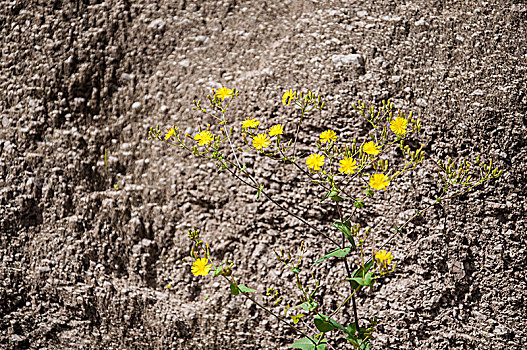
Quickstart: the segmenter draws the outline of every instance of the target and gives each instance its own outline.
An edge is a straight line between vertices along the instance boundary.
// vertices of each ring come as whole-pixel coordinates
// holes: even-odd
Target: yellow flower
[[[269,135],[272,137],[272,136],[281,135],[283,134],[283,127],[281,124],[277,124],[273,126],[272,126],[269,131]]]
[[[389,179],[386,175],[379,173],[380,174],[375,174],[370,177],[369,185],[374,189],[378,190],[385,189],[389,184]]]
[[[260,123],[261,122],[255,119],[246,118],[246,120],[242,122],[242,128],[257,128]]]
[[[392,254],[391,252],[387,252],[384,250],[382,250],[375,253],[375,257],[379,262],[379,263],[385,267],[387,267],[391,262],[393,258]]]
[[[283,94],[282,99],[283,106],[291,104],[289,103],[296,98],[296,92],[293,92],[292,89],[289,89]]]
[[[326,130],[320,134],[320,140],[323,144],[324,143],[331,141],[336,141],[337,137],[336,133],[332,130]]]
[[[252,141],[254,148],[260,150],[263,148],[264,148],[268,147],[271,142],[268,137],[265,133],[262,133],[253,138],[253,141]]]
[[[203,131],[199,133],[193,138],[197,141],[198,141],[198,145],[202,146],[207,145],[213,141],[213,134],[209,131]]]
[[[315,154],[311,154],[306,160],[306,163],[308,167],[313,169],[314,171],[318,171],[324,165],[324,161],[325,159],[324,155]]]
[[[374,156],[380,153],[380,149],[377,146],[373,141],[367,142],[369,143],[364,144],[363,149],[364,152],[371,155],[375,155]]]
[[[232,95],[232,90],[226,87],[221,87],[215,95],[215,96],[219,98],[223,101],[226,97],[231,97]]]
[[[353,174],[358,167],[356,164],[356,161],[352,158],[345,158],[341,160],[340,159],[339,165],[340,163],[340,167],[339,171],[342,173]]]
[[[192,266],[191,271],[195,276],[206,276],[209,272],[211,269],[211,264],[207,265],[208,261],[208,259],[204,258],[200,258],[195,261]]]
[[[408,121],[404,118],[400,117],[395,118],[397,119],[391,121],[390,123],[390,127],[393,132],[398,135],[403,135],[406,133]]]
[[[175,126],[169,130],[166,134],[165,136],[165,140],[167,140],[176,133],[174,132],[177,131],[179,128],[176,126]]]

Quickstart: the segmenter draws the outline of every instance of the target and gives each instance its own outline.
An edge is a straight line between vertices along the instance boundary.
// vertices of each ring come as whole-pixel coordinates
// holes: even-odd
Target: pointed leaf
[[[328,192],[325,196],[320,202],[322,202],[329,197],[333,197],[338,195],[338,190],[334,188],[332,188],[332,189],[328,191]]]
[[[331,197],[331,200],[336,202],[340,202],[344,200],[344,198],[340,196],[336,195],[335,195]]]
[[[314,301],[307,301],[303,303],[295,306],[294,308],[301,307],[305,310],[308,311],[312,311],[314,310],[318,307],[318,303]]]
[[[213,277],[215,277],[222,273],[223,268],[222,265],[223,265],[222,263],[219,267],[218,265],[218,269],[217,267],[213,274]]]
[[[314,319],[314,322],[317,329],[321,332],[328,332],[335,329],[336,327],[330,322],[328,317],[323,317],[320,315],[316,315]]]
[[[257,290],[251,289],[244,285],[245,284],[242,284],[238,285],[238,290],[242,293],[248,293],[257,292]]]
[[[349,221],[347,221],[344,223],[337,221],[335,223],[334,221],[334,226],[344,234],[348,240],[352,245],[354,250],[356,250],[356,246],[354,240],[354,239],[351,233],[350,227],[347,226],[350,225]]]
[[[316,346],[312,341],[307,338],[303,338],[296,341],[289,347],[291,348],[305,350],[316,350]]]
[[[341,257],[339,258],[345,257],[349,253],[352,248],[351,247],[347,247],[345,248],[339,249],[335,249],[330,252],[314,263],[313,266],[318,264],[327,259],[331,257]]]
[[[345,332],[346,332],[346,328],[344,326],[337,322],[333,319],[330,318],[329,321],[332,325],[341,330]]]
[[[373,259],[366,264],[365,263],[364,268],[361,267],[356,270],[353,274],[354,277],[360,277],[364,278],[365,275],[373,265]]]
[[[234,295],[235,296],[240,294],[240,291],[237,285],[231,282],[230,284],[230,288],[232,295]]]
[[[303,338],[299,340],[298,340],[292,345],[289,347],[292,348],[306,350],[326,350],[326,348],[327,340],[325,339],[318,341],[318,345],[312,344],[314,343],[307,338]]]
[[[327,341],[328,340],[324,339],[320,341],[315,350],[326,350],[326,347]]]
[[[365,279],[357,277],[353,278],[346,278],[346,280],[354,282],[359,285],[362,286],[368,286],[368,285]],[[354,287],[354,284],[352,284],[352,287],[356,289],[358,287]]]

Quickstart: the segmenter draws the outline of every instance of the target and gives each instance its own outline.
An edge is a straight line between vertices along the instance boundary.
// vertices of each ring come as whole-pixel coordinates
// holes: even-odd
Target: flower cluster
[[[345,157],[339,161],[339,172],[343,174],[354,174],[359,167],[356,160],[351,157]],[[387,188],[390,181],[389,177],[380,173],[378,174],[373,174],[369,180],[369,186],[376,190],[383,190]],[[315,171],[320,171],[324,165],[325,161],[325,155],[314,153],[307,157],[306,162],[307,167]],[[381,152],[381,149],[375,142],[371,141],[364,144],[362,148],[363,152],[369,155],[376,156]],[[336,133],[332,130],[326,130],[320,134],[319,139],[321,143],[335,142],[337,139]]]
[[[255,136],[252,140],[252,144],[255,149],[260,151],[268,147],[271,143],[270,137],[271,137],[283,134],[283,127],[280,123],[272,126],[269,130],[268,135],[265,133],[261,133]],[[242,123],[242,129],[257,129],[260,124],[260,121],[253,119],[247,117]]]

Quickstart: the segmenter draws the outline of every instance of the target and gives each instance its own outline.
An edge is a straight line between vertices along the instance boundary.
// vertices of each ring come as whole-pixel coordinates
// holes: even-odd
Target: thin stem
[[[355,297],[355,293],[352,293],[352,303],[354,314],[355,321],[356,325],[356,329],[359,329],[359,322],[357,310]],[[344,263],[347,275],[348,275],[350,287],[353,291],[354,290],[351,279],[352,277],[348,262],[347,263],[347,258],[346,256],[342,259],[344,259]],[[341,222],[343,222],[343,218],[342,211],[338,202],[336,202],[337,211],[340,218]],[[341,233],[343,237],[343,244],[344,246],[345,239],[344,234],[342,231]]]
[[[228,141],[237,164],[238,168],[243,172],[241,169],[243,168],[240,163],[236,154],[236,152],[233,145],[229,135],[229,133],[226,129],[225,132]],[[251,177],[250,174],[246,173],[245,173],[254,184],[256,185],[258,184],[256,180]],[[225,121],[226,122],[224,113],[223,115],[222,113],[223,121]]]
[[[250,300],[262,309],[279,320],[287,325],[308,339],[309,339],[315,346],[319,344],[312,338],[304,332],[288,322],[280,316],[276,314],[258,302],[247,293],[243,292],[239,293],[243,295]],[[232,281],[225,275],[220,275],[231,284],[238,285],[233,275],[231,275]],[[210,261],[214,269],[216,270],[216,267],[211,258]],[[205,249],[199,245],[198,245],[199,248]]]
[[[318,345],[318,342],[304,332],[298,328],[292,325],[287,321],[280,316],[276,314],[258,302],[248,294],[246,293],[240,293],[242,294],[247,298],[253,302],[262,309],[279,320],[287,325],[303,336],[305,337],[312,342],[315,346]]]
[[[296,152],[296,146],[298,137],[301,124],[302,124],[305,112],[305,107],[306,106],[302,105],[301,117],[298,125],[297,126],[294,143],[293,144],[293,157],[295,156]]]
[[[338,308],[334,310],[334,312],[329,316],[330,318],[334,316],[345,304],[349,302],[350,298],[351,300],[355,293],[357,293],[358,289],[355,289],[352,294],[350,294]]]
[[[333,239],[323,232],[305,220],[282,205],[276,201],[268,194],[263,190],[261,190],[261,194],[262,194],[274,204],[279,208],[295,218],[327,239],[338,246],[338,243]],[[225,169],[236,178],[243,183],[259,191],[259,187],[249,183],[237,175],[235,172],[228,168]]]

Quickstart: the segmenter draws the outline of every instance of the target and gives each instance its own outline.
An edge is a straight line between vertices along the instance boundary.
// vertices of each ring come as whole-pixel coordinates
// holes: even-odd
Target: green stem
[[[351,296],[352,296],[352,303],[355,321],[357,331],[359,328],[359,322],[356,303],[355,296],[355,292],[353,292]],[[347,257],[346,256],[342,259],[344,259],[344,263],[346,271],[348,278],[352,279],[351,271],[349,267],[349,265],[347,261]],[[344,222],[343,219],[342,211],[338,202],[336,202],[337,211],[340,218],[341,222]],[[353,291],[354,290],[351,279],[349,281],[350,287]],[[343,237],[343,245],[344,247],[345,239],[344,234],[342,231],[341,233]]]
[[[285,207],[276,201],[268,194],[263,190],[261,190],[261,194],[263,195],[279,208],[295,218],[327,239],[338,246],[338,243],[333,239],[323,232],[299,216],[295,214]],[[246,185],[251,187],[254,189],[259,190],[259,187],[249,183],[237,175],[235,172],[228,168],[225,168],[228,172],[240,181]]]
[[[292,325],[287,321],[280,316],[276,314],[258,302],[248,294],[246,293],[240,293],[242,294],[247,298],[253,302],[262,309],[279,320],[293,329],[300,334],[305,337],[310,341],[316,346],[318,345],[318,342],[314,339],[298,328]]]

